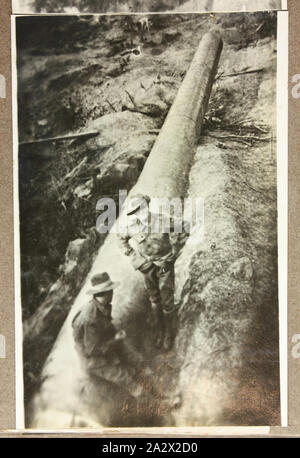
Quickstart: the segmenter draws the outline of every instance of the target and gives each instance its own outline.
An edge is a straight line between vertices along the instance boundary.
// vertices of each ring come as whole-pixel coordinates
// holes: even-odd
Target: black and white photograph
[[[176,428],[214,426],[268,426],[281,424],[279,311],[277,155],[286,154],[277,150],[277,78],[278,12],[274,11],[240,12],[232,13],[185,13],[17,16],[14,20],[15,122],[16,182],[19,249],[15,262],[20,279],[16,294],[22,332],[22,366],[18,384],[25,428],[42,430],[124,428]],[[40,0],[39,6],[58,3]]]
[[[35,14],[56,13],[75,14],[82,13],[86,14],[91,13],[143,13],[182,12],[213,12],[244,11],[275,10],[286,8],[285,1],[279,0],[12,0],[13,12],[16,14],[24,13]]]

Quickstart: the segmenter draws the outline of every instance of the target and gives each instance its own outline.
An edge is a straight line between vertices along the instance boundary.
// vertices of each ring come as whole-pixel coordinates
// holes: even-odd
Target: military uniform
[[[176,231],[176,220],[170,217],[170,224],[163,215],[151,213],[150,221],[151,225],[144,224],[134,219],[132,224],[127,226],[127,230],[119,234],[120,243],[125,253],[130,256],[133,267],[144,274],[145,284],[149,294],[150,302],[154,305],[161,301],[164,312],[171,313],[174,309],[174,264],[179,252],[187,238],[186,225],[180,233]]]
[[[116,339],[117,330],[112,322],[111,313],[111,307],[108,306],[108,312],[99,310],[99,305],[94,297],[82,310],[76,314],[72,322],[74,341],[82,362],[88,374],[100,377],[104,379],[118,384],[121,382],[129,385],[133,383],[132,378],[137,367],[143,366],[144,362],[142,357],[129,343],[126,338],[121,340]]]
[[[184,244],[188,236],[188,226],[186,222],[179,233],[181,225],[178,220],[171,218],[161,214],[149,213],[149,224],[142,222],[134,217],[129,219],[129,224],[119,235],[120,244],[126,255],[130,256],[133,267],[143,273],[145,285],[148,292],[150,301],[156,317],[156,326],[166,327],[168,330],[168,318],[164,319],[164,315],[170,315],[175,312],[174,297],[174,264],[180,250]],[[160,336],[157,341],[161,341]],[[130,222],[132,218],[132,225]]]

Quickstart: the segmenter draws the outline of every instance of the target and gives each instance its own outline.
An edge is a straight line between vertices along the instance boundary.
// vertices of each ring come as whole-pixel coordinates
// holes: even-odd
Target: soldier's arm
[[[129,231],[124,228],[120,228],[123,229],[117,235],[118,240],[118,244],[120,248],[124,253],[127,256],[131,255],[133,251],[129,244],[130,237],[131,238],[128,232]]]
[[[121,235],[117,238],[119,238],[119,245],[122,250],[126,256],[129,256],[133,251],[129,244],[130,237],[129,236],[125,236]]]
[[[73,335],[75,342],[80,342],[83,340],[84,332],[84,328],[83,324],[79,318],[81,314],[81,311],[79,311],[75,316],[72,321]]]
[[[178,220],[177,220],[173,218],[171,219],[170,242],[172,246],[172,250],[175,258],[179,256],[180,252],[184,246],[187,239],[188,239],[190,232],[190,226],[188,222],[186,221],[182,221],[182,223]],[[180,233],[175,231],[179,229],[181,229]]]
[[[125,331],[118,331],[120,332],[116,332],[115,336],[107,341],[108,342],[105,342],[102,348],[103,352],[103,354],[108,354],[115,350],[118,346],[121,340],[125,339],[126,335]]]

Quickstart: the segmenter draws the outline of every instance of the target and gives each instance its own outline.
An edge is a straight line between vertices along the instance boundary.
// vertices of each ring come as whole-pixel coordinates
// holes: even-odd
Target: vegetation
[[[112,0],[36,0],[35,8],[37,12],[41,12],[44,10],[48,12],[64,12],[69,9],[76,9],[81,12],[93,12],[95,13],[131,11],[137,12],[142,11],[157,12],[175,9],[178,6],[183,4],[188,0]]]

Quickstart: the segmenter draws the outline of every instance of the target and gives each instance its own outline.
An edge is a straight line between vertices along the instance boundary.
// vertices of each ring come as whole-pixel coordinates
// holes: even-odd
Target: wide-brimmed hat
[[[150,203],[150,199],[151,200],[149,196],[140,194],[138,194],[129,198],[127,203],[126,214],[129,215],[133,214],[141,207],[146,203],[147,205]]]
[[[110,278],[107,272],[103,272],[95,275],[91,278],[91,282],[92,288],[86,294],[93,295],[103,292],[109,291],[114,289],[121,283],[119,282],[113,282]]]

